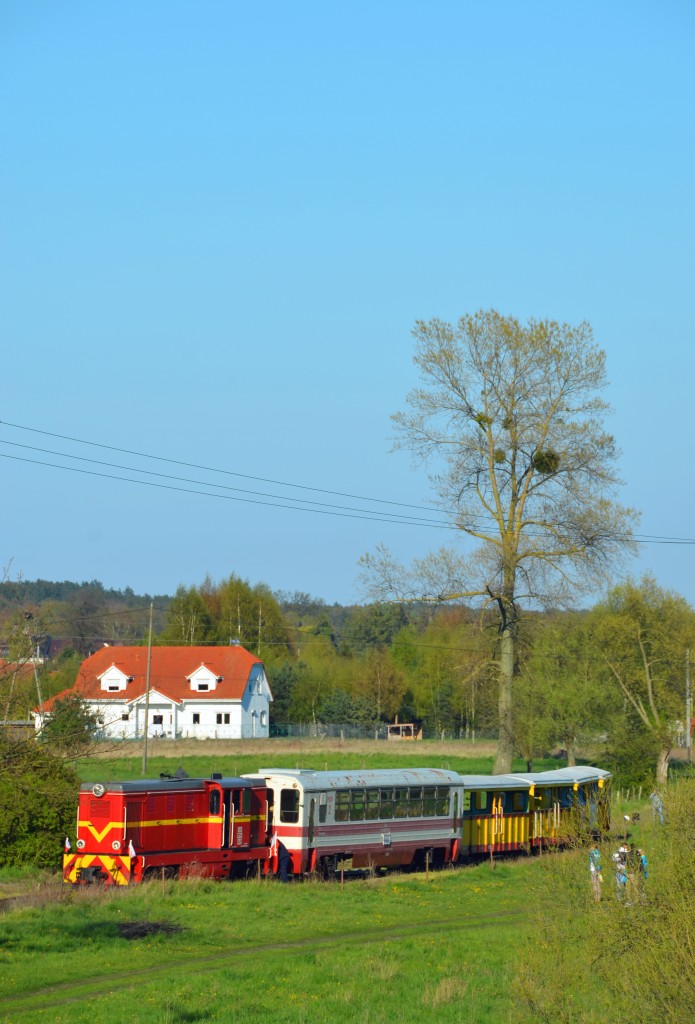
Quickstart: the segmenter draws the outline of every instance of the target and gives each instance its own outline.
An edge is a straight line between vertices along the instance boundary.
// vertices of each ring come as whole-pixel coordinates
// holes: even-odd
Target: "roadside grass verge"
[[[525,892],[528,876],[538,868],[535,859],[499,864],[493,872],[487,865],[426,876],[401,874],[340,884],[252,882],[228,884],[200,880],[152,884],[129,890],[69,890],[61,904],[14,912],[4,917],[0,948],[0,1021],[61,1024],[123,1024],[146,1019],[149,1024],[244,1021],[250,1024],[351,1021],[459,1022],[464,1008],[466,1018],[481,1024],[508,1019],[512,996],[509,982],[515,950],[530,939]]]

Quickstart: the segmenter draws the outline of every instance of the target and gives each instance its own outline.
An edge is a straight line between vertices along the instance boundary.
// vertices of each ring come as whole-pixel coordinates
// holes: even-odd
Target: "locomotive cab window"
[[[327,808],[327,793],[319,793],[319,814],[318,819],[320,824],[324,824],[326,820]]]
[[[474,806],[477,811],[486,811],[488,807],[488,793],[485,791],[477,791],[474,795]]]
[[[292,789],[282,789],[280,799],[280,821],[284,823],[289,823],[293,824],[299,822],[299,791]]]
[[[211,789],[209,796],[209,813],[212,815],[219,815],[220,811],[220,791],[217,789]]]

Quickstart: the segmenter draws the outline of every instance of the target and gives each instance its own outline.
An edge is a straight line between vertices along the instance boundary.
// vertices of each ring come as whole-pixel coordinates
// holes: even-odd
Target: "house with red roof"
[[[211,738],[240,739],[267,738],[269,734],[269,706],[273,698],[262,662],[240,645],[219,647],[187,646],[152,647],[148,694],[147,689],[148,648],[107,645],[83,661],[75,685],[45,702],[42,716],[39,708],[33,711],[37,732],[49,716],[56,700],[75,695],[83,699],[97,719],[100,734],[105,737],[129,739],[142,738],[146,728],[148,736],[175,738]]]

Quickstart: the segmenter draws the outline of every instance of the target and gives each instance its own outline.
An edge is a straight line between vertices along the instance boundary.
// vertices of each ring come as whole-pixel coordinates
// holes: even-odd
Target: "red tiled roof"
[[[33,675],[34,669],[33,662],[11,662],[4,659],[0,658],[0,676],[6,676],[15,673],[21,677]]]
[[[204,700],[241,700],[252,668],[263,663],[240,645],[219,647],[152,647],[150,672],[150,691],[155,690],[177,702],[187,699]],[[73,693],[88,700],[133,701],[146,693],[147,647],[129,647],[105,646],[83,661],[74,686],[45,702],[43,709],[49,713],[55,700]],[[100,677],[113,666],[132,678],[125,691],[106,691],[101,688]],[[191,689],[189,677],[203,665],[221,679],[213,691],[199,691]]]

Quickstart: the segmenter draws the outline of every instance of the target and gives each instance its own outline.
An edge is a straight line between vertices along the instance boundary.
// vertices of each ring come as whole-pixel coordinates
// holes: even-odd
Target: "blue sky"
[[[410,332],[414,321],[493,307],[506,314],[590,322],[608,358],[610,425],[622,450],[623,502],[642,510],[641,534],[694,538],[691,426],[695,374],[693,293],[694,11],[687,3],[343,3],[127,2],[106,4],[4,1],[0,8],[0,313],[4,358],[0,420],[47,433],[0,426],[0,439],[201,480],[200,472],[50,438],[57,434],[254,477],[422,506],[432,497],[426,470],[391,452],[391,417],[416,383]],[[277,589],[308,591],[330,602],[358,600],[357,559],[382,541],[406,561],[440,545],[440,530],[309,513],[109,480],[4,457],[0,563],[29,578],[101,579],[105,585],[159,593],[233,572]],[[632,567],[695,601],[694,547],[646,543]],[[217,474],[228,485],[343,504],[341,499]],[[76,462],[0,443],[0,454],[75,466]]]

